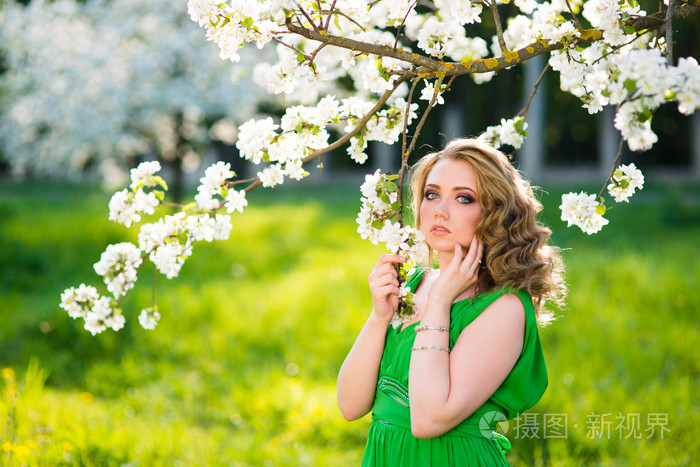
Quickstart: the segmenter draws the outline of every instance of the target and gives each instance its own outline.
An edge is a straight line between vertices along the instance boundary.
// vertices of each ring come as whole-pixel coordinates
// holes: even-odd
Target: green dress
[[[510,420],[536,404],[544,393],[548,384],[546,368],[537,328],[535,312],[529,294],[520,291],[516,293],[523,303],[526,315],[525,335],[522,353],[510,373],[489,399],[469,417],[445,434],[431,439],[418,439],[411,434],[408,386],[409,365],[415,336],[414,323],[402,330],[389,326],[380,368],[375,400],[372,410],[372,421],[369,431],[362,466],[413,466],[417,467],[434,466],[508,466],[505,451],[511,448],[507,437],[493,431],[499,421]],[[454,303],[451,309],[450,349],[454,346],[462,330],[470,323],[489,305],[502,295],[505,291],[492,291]],[[421,269],[408,279],[407,286],[413,291],[426,271]]]

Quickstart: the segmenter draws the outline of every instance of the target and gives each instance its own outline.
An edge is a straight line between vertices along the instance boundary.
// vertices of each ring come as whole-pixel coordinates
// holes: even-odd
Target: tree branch
[[[389,46],[367,43],[343,37],[301,27],[294,25],[288,17],[286,25],[291,33],[300,35],[308,39],[317,41],[342,48],[357,51],[368,54],[391,57],[396,59],[432,70],[439,70],[444,67],[441,62],[418,54],[406,52],[402,49],[395,49]]]
[[[397,29],[395,42],[393,48],[394,49],[398,48],[397,47],[401,32],[401,30],[405,24],[406,21],[410,13],[415,7],[418,1],[414,1],[407,11],[402,21],[402,22]]]
[[[668,8],[667,9],[665,18],[666,36],[665,34],[666,57],[666,61],[668,66],[673,66],[673,29],[672,25],[675,6],[677,0],[669,0]]]
[[[637,32],[642,32],[640,31],[657,29],[664,25],[667,21],[665,12],[658,12],[648,16],[631,18],[627,21],[626,25],[632,26]],[[672,17],[672,21],[682,20],[692,15],[700,13],[700,2],[696,0],[692,2],[685,3],[679,7],[674,9]]]
[[[500,16],[498,10],[496,3],[496,0],[486,1],[488,0],[483,0],[490,8],[492,12],[496,29],[497,36],[502,53],[505,54],[508,50],[504,39],[503,34]]]
[[[340,147],[347,142],[354,136],[361,132],[369,121],[384,105],[400,85],[408,78],[402,75],[396,82],[393,88],[385,92],[375,105],[357,124],[354,129],[347,133],[342,137],[330,145],[326,147],[313,152],[302,159],[302,164],[321,156],[331,151]],[[263,184],[257,176],[250,185],[243,190],[248,193]]]
[[[337,0],[333,0],[333,3],[332,3],[328,13],[328,16],[326,21],[325,30],[328,30],[330,25],[331,19]]]
[[[568,0],[566,0],[566,4],[569,11],[573,18],[576,25],[578,29],[583,29],[581,24],[577,17],[574,13],[571,7],[570,1]]]
[[[418,78],[414,78],[407,99],[403,125],[402,135],[401,166],[399,170],[398,191],[399,211],[397,217],[398,222],[403,226],[404,202],[404,190],[405,172],[408,167],[408,159],[410,152],[406,151],[406,147],[408,135],[408,119],[410,111],[410,107],[412,102],[414,93],[418,83],[420,81]]]
[[[532,101],[545,75],[549,68],[549,63],[547,63],[541,73],[538,79],[534,85],[532,91],[529,96],[528,100],[525,107],[519,112],[514,116],[517,117],[522,115],[524,120],[526,120],[529,109]]]

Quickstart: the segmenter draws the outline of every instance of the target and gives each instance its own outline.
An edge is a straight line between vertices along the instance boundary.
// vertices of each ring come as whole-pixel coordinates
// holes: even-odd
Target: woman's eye
[[[437,193],[436,193],[432,191],[425,192],[425,196],[424,194],[425,199],[430,200],[438,199],[437,198]]]
[[[474,202],[474,200],[471,196],[465,195],[460,195],[457,197],[457,201],[463,204],[469,204]]]

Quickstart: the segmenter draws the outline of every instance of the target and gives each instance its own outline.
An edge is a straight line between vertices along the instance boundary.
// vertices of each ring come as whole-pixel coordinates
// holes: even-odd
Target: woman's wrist
[[[444,294],[438,293],[434,293],[432,290],[428,295],[428,307],[435,307],[436,309],[449,311],[454,301],[455,300],[450,298]]]
[[[375,324],[384,326],[388,326],[393,318],[393,313],[387,317],[379,314],[373,309],[369,316],[368,321]]]

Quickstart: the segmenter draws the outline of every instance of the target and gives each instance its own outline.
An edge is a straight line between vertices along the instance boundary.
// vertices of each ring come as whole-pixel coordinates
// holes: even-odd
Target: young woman
[[[443,151],[427,155],[414,167],[413,190],[416,225],[421,229],[432,252],[437,254],[439,269],[419,268],[406,282],[415,295],[415,316],[399,328],[388,326],[398,306],[399,283],[394,265],[404,261],[400,255],[382,255],[368,278],[374,308],[339,372],[337,392],[339,406],[345,418],[353,421],[372,411],[372,420],[362,466],[425,466],[508,465],[504,452],[511,447],[507,439],[494,431],[498,422],[512,419],[538,402],[549,383],[537,328],[551,322],[552,314],[543,308],[546,301],[561,304],[565,291],[557,249],[546,244],[551,232],[536,222],[536,214],[542,209],[529,186],[501,152],[476,139],[461,139],[450,142]]]

